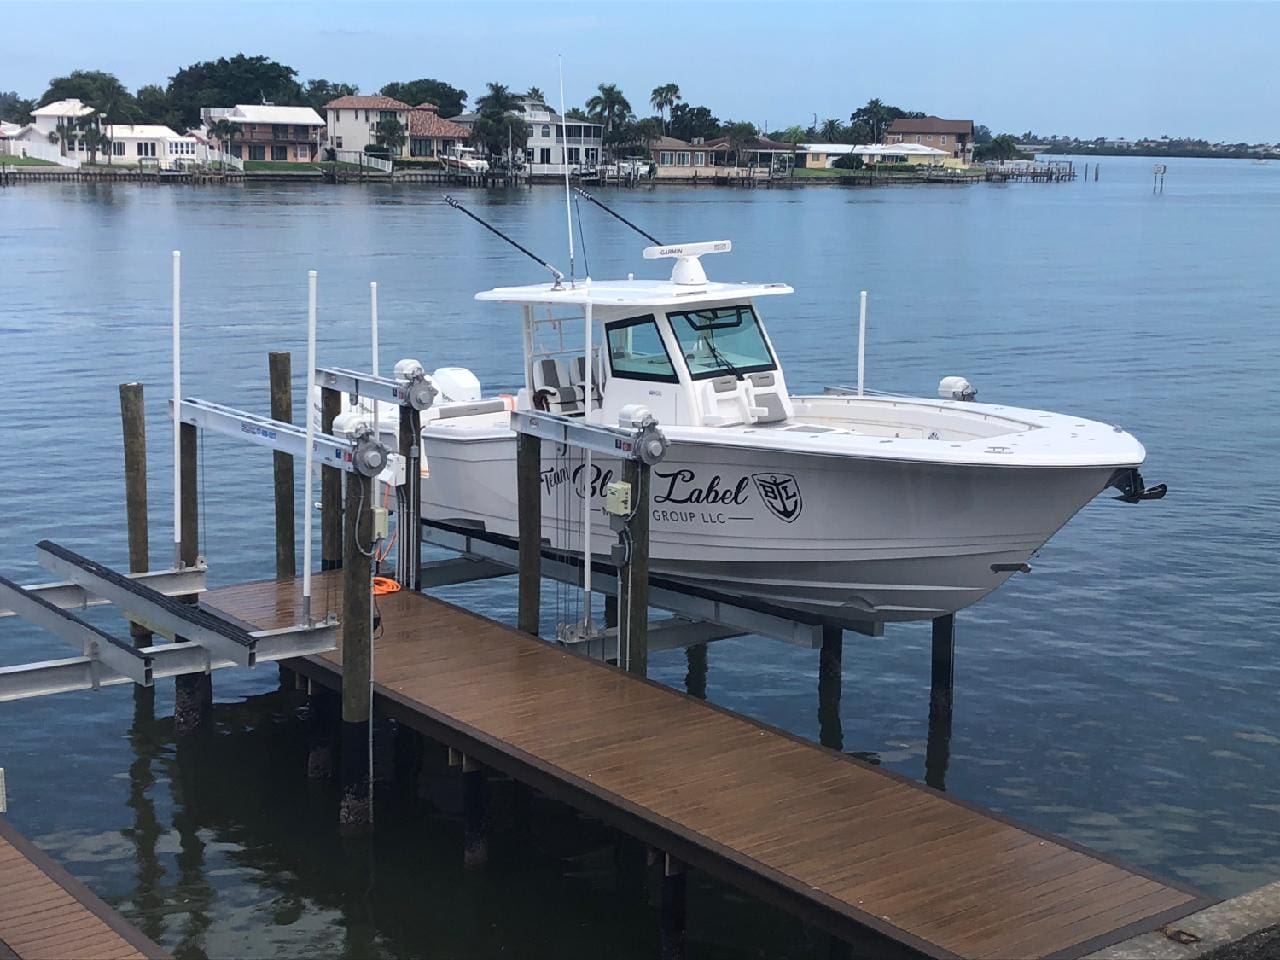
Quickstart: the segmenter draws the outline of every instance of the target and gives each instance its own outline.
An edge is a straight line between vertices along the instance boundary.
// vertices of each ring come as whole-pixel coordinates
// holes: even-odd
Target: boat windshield
[[[729,374],[738,375],[775,369],[776,364],[763,334],[753,307],[749,304],[668,313],[669,319],[692,378],[699,379]]]

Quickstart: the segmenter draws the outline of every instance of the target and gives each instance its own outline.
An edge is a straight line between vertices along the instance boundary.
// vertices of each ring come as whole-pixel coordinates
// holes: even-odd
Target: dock
[[[124,918],[0,817],[0,960],[159,960],[168,956],[164,951],[134,928]]]
[[[1204,895],[1002,818],[910,780],[408,589],[375,598],[381,626],[373,650],[376,711],[464,755],[463,763],[502,772],[611,825],[667,855],[785,909],[845,941],[864,942],[870,932],[935,958],[1079,957],[1183,917],[1213,902]],[[205,593],[200,604],[224,616],[264,630],[296,623],[301,615],[301,581],[287,579],[229,586]],[[286,661],[284,665],[322,687],[341,688],[341,645],[337,650]],[[342,572],[319,574],[315,594],[334,610],[341,607]]]

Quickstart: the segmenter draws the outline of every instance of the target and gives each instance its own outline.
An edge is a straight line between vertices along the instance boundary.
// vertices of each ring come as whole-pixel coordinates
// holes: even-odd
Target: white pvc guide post
[[[561,148],[561,159],[564,171],[565,189],[566,217],[570,271],[570,280],[572,285],[574,271],[574,246],[572,222],[570,180],[567,156],[568,143],[567,136],[567,124],[565,118],[565,107],[563,65],[563,57],[559,54],[558,59],[561,114],[560,134]]]
[[[313,500],[313,468],[315,421],[316,413],[315,408],[316,329],[317,271],[308,271],[307,385],[306,390],[306,444],[304,474],[304,549],[302,618],[305,623],[311,624],[312,535],[314,505]]]
[[[372,824],[374,816],[374,741],[373,706],[375,665],[374,661],[376,645],[371,641],[369,655],[369,706],[370,714],[367,725],[368,735],[367,747],[368,769],[369,816]],[[371,280],[370,290],[372,375],[379,376],[379,341],[377,283]],[[380,410],[379,403],[375,398],[372,405],[373,428],[377,437],[381,440]],[[371,481],[370,488],[374,507],[380,503],[381,486],[376,478]],[[370,637],[374,635],[374,619],[377,605],[370,603]],[[372,578],[368,589],[373,590]]]
[[[371,336],[372,374],[379,377],[379,345],[378,296],[377,285],[376,281],[370,281]],[[372,402],[372,425],[376,436],[381,440],[380,403],[375,398]],[[380,505],[381,485],[375,478],[371,486],[374,506]]]
[[[592,574],[592,519],[593,515],[592,486],[593,463],[591,449],[584,450],[584,475],[583,479],[584,507],[583,553],[584,561],[584,578],[583,582],[584,602],[584,625],[591,624]],[[593,340],[593,309],[589,299],[585,306],[585,326],[584,421],[590,422],[593,393],[593,364],[592,360]]]
[[[173,523],[174,563],[176,569],[182,567],[181,536],[182,515],[181,494],[181,364],[181,294],[180,289],[181,265],[181,252],[175,249],[172,253],[172,367],[173,389]]]
[[[857,396],[862,397],[864,393],[865,338],[866,334],[867,302],[867,291],[863,290],[860,295],[857,381]]]

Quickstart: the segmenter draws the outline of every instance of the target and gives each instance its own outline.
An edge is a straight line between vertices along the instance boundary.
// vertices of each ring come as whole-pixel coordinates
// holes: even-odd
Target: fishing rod
[[[553,275],[556,289],[560,287],[565,275],[555,267],[498,229],[467,209],[451,195],[446,195],[443,199],[446,204],[469,217],[549,271]]]
[[[663,246],[662,242],[607,206],[602,202],[580,187],[575,188],[577,194],[591,202],[630,228],[656,245]]]

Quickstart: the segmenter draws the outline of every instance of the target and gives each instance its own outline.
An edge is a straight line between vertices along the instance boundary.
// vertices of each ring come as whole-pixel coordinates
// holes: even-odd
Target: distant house
[[[974,126],[972,120],[951,120],[931,116],[923,118],[900,118],[892,121],[884,137],[886,144],[915,143],[941,150],[950,155],[954,166],[972,164],[974,140]]]
[[[208,107],[201,109],[202,131],[207,137],[209,128],[219,120],[227,120],[241,128],[230,142],[230,154],[239,159],[251,161],[310,162],[318,160],[319,146],[326,122],[310,107],[241,104],[228,108]]]
[[[525,98],[520,101],[517,113],[529,126],[529,135],[526,143],[513,145],[523,150],[528,172],[535,176],[559,175],[570,169],[591,169],[597,166],[602,156],[604,125],[584,121],[566,120],[543,103]],[[450,119],[471,131],[479,119],[479,113],[471,112]]]
[[[713,151],[727,163],[731,158],[735,166],[769,170],[789,170],[793,156],[798,155],[798,146],[758,136],[742,144],[739,157],[734,155],[734,149],[726,136],[705,141],[705,147]]]
[[[807,168],[828,169],[833,168],[836,160],[853,152],[855,145],[844,143],[802,143],[798,144],[800,152],[797,157],[797,166],[803,166]]]
[[[338,98],[325,104],[325,115],[326,137],[328,145],[340,150],[364,151],[366,147],[376,143],[377,126],[380,121],[394,118],[404,130],[409,128],[411,106],[407,103],[388,97],[377,95],[351,95]],[[391,151],[392,155],[400,155],[410,144],[406,140],[406,145]]]
[[[167,170],[180,165],[183,159],[196,163],[196,141],[190,137],[182,137],[167,126],[146,124],[104,124],[102,129],[109,139],[112,162],[128,165],[152,166]]]
[[[35,133],[43,135],[47,141],[48,136],[69,123],[84,123],[88,118],[96,113],[95,109],[78,99],[74,98],[52,102],[31,112],[34,122],[31,126]]]
[[[709,168],[715,165],[717,152],[723,154],[724,150],[709,149],[705,143],[700,142],[696,144],[673,137],[664,136],[650,142],[650,158],[656,167],[655,176],[693,176],[696,168],[701,175],[709,173]]]
[[[409,157],[432,158],[455,153],[471,136],[470,130],[450,120],[440,118],[436,104],[424,103],[410,109],[408,116],[408,135]]]
[[[74,166],[89,159],[90,153],[80,138],[62,133],[76,127],[82,129],[97,116],[97,110],[79,100],[75,98],[53,102],[32,111],[33,123],[8,131],[5,137],[5,152],[18,156],[28,156]]]
[[[792,156],[799,154],[799,146],[757,137],[742,144],[740,157],[735,155],[734,148],[726,137],[690,142],[664,136],[650,142],[650,155],[657,177],[685,177],[710,175],[714,167],[752,170],[762,175],[771,170],[787,169],[790,165]]]
[[[866,164],[895,163],[936,166],[959,165],[959,161],[943,149],[910,142],[858,145],[849,152],[862,158]]]

